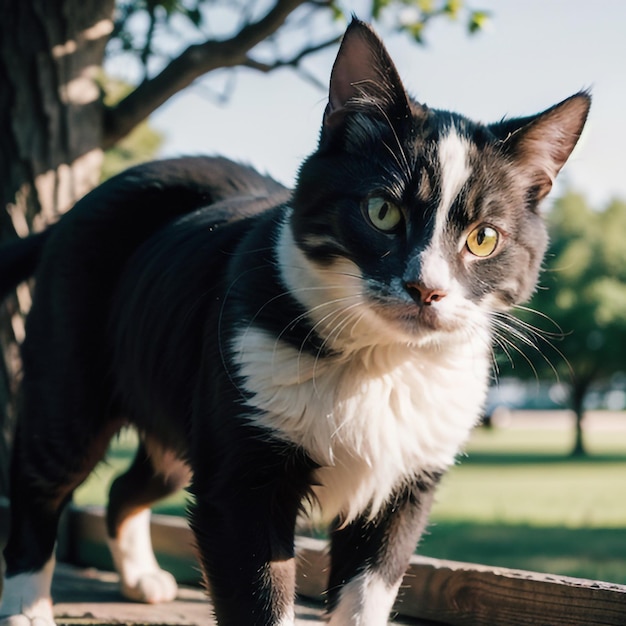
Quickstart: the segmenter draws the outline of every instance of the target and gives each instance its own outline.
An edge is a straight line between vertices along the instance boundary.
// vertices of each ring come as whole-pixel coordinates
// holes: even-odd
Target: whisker
[[[273,360],[277,350],[281,339],[288,330],[304,319],[308,317],[313,313],[322,309],[328,306],[334,306],[343,302],[348,301],[358,296],[358,294],[355,294],[323,302],[308,310],[292,319],[280,332],[277,336],[274,345]],[[319,325],[324,323],[330,316],[340,314],[345,308],[335,309],[324,316],[311,327],[302,341],[299,349],[298,364],[298,372],[300,372],[300,358],[304,349],[304,346],[309,340]]]
[[[342,321],[336,325],[333,329],[323,340],[316,353],[314,363],[312,375],[314,384],[315,387],[315,382],[318,364],[322,357],[323,352],[331,342],[333,340],[333,336],[337,338],[352,316],[351,310],[361,305],[360,298],[359,301],[335,311],[335,318],[348,314]],[[314,332],[319,324],[328,321],[326,320],[332,316],[329,314],[313,327],[310,332]]]
[[[223,368],[227,375],[230,382],[240,395],[243,400],[246,400],[246,395],[240,388],[230,370],[226,357],[223,339],[226,335],[223,331],[223,319],[227,302],[236,283],[248,273],[263,269],[267,266],[264,264],[252,268],[248,268],[240,273],[238,276],[233,279],[224,294],[223,301],[220,308],[217,324],[218,336],[218,351]]]
[[[394,158],[405,178],[405,183],[410,184],[412,173],[406,153],[397,133],[387,113],[379,102],[376,102],[376,107],[383,117],[392,133],[396,144],[397,144],[402,162],[400,162],[397,154],[393,151],[394,150],[383,141],[383,144]]]
[[[514,348],[531,366],[536,376],[538,377],[537,371],[533,364],[531,364],[530,359],[518,345],[505,337],[504,333],[520,341],[525,345],[530,347],[537,352],[550,368],[554,374],[557,381],[560,382],[560,376],[558,369],[540,347],[540,343],[546,346],[551,350],[556,353],[571,373],[572,371],[571,365],[565,356],[549,339],[561,338],[562,336],[542,330],[509,314],[495,311],[492,315],[492,321],[494,328],[500,331],[499,335],[501,339],[506,341],[508,345]]]
[[[511,355],[504,346],[507,346],[519,354],[527,363],[533,373],[536,381],[539,382],[539,376],[538,371],[530,358],[517,344],[501,334],[494,333],[494,336],[498,335],[499,345],[503,348],[511,363],[512,367],[514,367],[514,361]],[[546,358],[546,362],[553,368],[553,367],[550,361]]]
[[[571,375],[573,375],[573,369],[567,358],[562,351],[557,348],[551,340],[563,339],[566,335],[562,328],[551,318],[547,315],[532,308],[521,305],[517,305],[513,308],[529,313],[533,314],[548,322],[557,328],[559,332],[554,332],[539,328],[526,321],[519,318],[508,313],[499,313],[501,323],[506,330],[519,337],[525,337],[529,339],[525,343],[532,346],[542,357],[550,367],[554,374],[558,382],[560,382],[560,375],[556,367],[545,353],[540,348],[537,342],[541,342],[556,354],[565,365]]]
[[[540,330],[545,335],[557,338],[561,338],[567,335],[567,334],[556,321],[546,314],[540,311],[521,305],[514,305],[514,309],[533,314],[548,322],[556,328],[558,332],[550,331],[543,329]],[[509,317],[524,325],[531,327],[535,330],[539,330],[528,322],[509,314]]]
[[[286,289],[282,292],[273,296],[264,302],[250,319],[243,337],[245,339],[249,330],[253,327],[255,321],[268,306],[282,298],[292,296],[296,293],[320,291],[328,291],[330,287],[324,286],[308,286],[295,288],[294,290]],[[288,323],[281,331],[278,337],[279,340],[288,329],[301,320],[309,316],[309,314],[332,303],[338,302],[354,296],[349,295],[329,301],[327,301],[308,309],[303,313],[299,315]]]

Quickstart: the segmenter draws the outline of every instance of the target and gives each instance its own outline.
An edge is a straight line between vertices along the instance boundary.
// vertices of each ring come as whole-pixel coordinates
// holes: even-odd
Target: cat
[[[188,483],[194,498],[189,515],[205,580],[219,625],[294,625],[294,530],[298,516],[309,512],[330,524],[330,568],[327,597],[329,623],[333,626],[386,624],[407,564],[426,525],[437,483],[458,455],[481,414],[489,381],[496,318],[533,294],[548,238],[538,207],[579,139],[589,110],[590,94],[582,91],[539,114],[485,125],[446,111],[432,109],[409,98],[385,46],[369,26],[355,19],[346,31],[335,62],[317,150],[302,164],[293,193],[247,167],[218,158],[186,158],[139,166],[108,181],[89,194],[47,232],[0,249],[1,288],[6,291],[34,271],[37,283],[22,350],[24,377],[11,474],[11,532],[5,552],[6,570],[1,611],[3,626],[53,625],[50,591],[57,520],[65,502],[101,458],[112,435],[129,422],[142,434],[133,466],[112,485],[106,520],[111,549],[125,596],[148,602],[168,601],[176,595],[176,583],[154,560],[148,532],[149,504]]]

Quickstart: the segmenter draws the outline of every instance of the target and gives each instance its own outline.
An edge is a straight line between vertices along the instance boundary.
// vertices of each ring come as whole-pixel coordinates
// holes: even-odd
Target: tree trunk
[[[40,230],[53,221],[98,182],[102,160],[103,105],[96,75],[102,65],[105,46],[113,27],[114,0],[0,0],[0,168],[0,242]],[[23,338],[23,318],[30,304],[30,292],[22,285],[15,296],[9,297],[0,307],[0,432],[0,495],[6,492],[6,469],[10,436],[15,416],[14,398],[20,366],[17,345]]]
[[[571,398],[572,408],[575,414],[575,441],[571,456],[576,457],[585,456],[587,452],[584,441],[584,432],[583,425],[585,412],[584,409],[584,401],[589,385],[587,381],[576,380],[572,383]]]

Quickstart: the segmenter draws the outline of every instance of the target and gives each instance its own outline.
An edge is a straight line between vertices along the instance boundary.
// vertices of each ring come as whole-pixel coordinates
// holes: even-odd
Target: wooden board
[[[405,614],[434,619],[456,626],[626,626],[626,586],[543,574],[430,559],[422,557],[414,557],[405,580],[404,596],[398,608]]]
[[[413,556],[395,608],[401,616],[454,626],[626,626],[626,586],[595,581]],[[154,515],[152,525],[153,543],[161,564],[172,571],[181,582],[198,582],[199,578],[191,533],[183,519]],[[73,510],[68,523],[67,554],[79,564],[106,568],[112,566],[106,548],[104,519],[101,509]],[[323,597],[328,571],[327,544],[322,541],[299,536],[296,543],[298,556],[298,590],[301,595],[318,600]]]

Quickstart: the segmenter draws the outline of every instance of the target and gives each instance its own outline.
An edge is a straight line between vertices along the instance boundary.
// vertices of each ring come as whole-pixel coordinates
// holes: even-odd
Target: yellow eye
[[[497,230],[490,226],[486,225],[480,225],[470,232],[466,241],[466,245],[469,251],[474,255],[478,257],[489,257],[495,250],[499,240],[499,234]]]
[[[402,213],[398,206],[382,197],[374,196],[367,199],[367,212],[369,220],[374,227],[384,232],[391,232],[400,224],[403,218]]]

